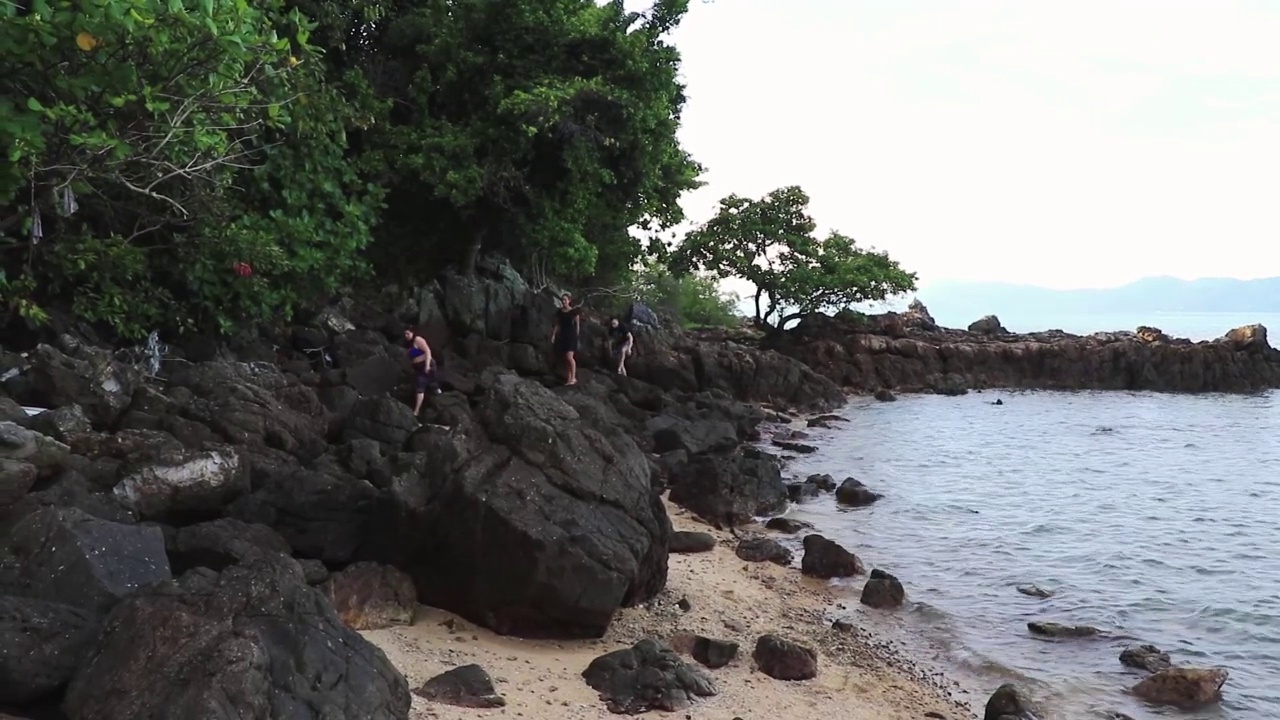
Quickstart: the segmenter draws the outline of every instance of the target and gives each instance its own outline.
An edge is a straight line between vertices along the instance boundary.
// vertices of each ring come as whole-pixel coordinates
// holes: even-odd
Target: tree
[[[368,240],[377,190],[366,188],[345,165],[343,133],[360,109],[336,97],[326,85],[308,38],[309,21],[272,0],[248,5],[242,0],[32,0],[27,4],[0,3],[0,145],[8,162],[0,166],[0,296],[29,318],[40,319],[42,303],[65,303],[80,318],[101,323],[125,336],[145,335],[149,329],[228,329],[239,321],[281,316],[305,295],[331,289],[359,264],[358,251]],[[253,264],[254,277],[235,276],[233,264]]]
[[[754,303],[756,323],[767,327],[781,328],[790,321],[811,312],[843,308],[856,303],[880,300],[915,289],[916,274],[905,271],[884,252],[859,248],[852,238],[833,231],[824,238],[815,238],[816,225],[806,210],[810,199],[799,187],[791,186],[775,190],[759,200],[731,195],[720,201],[718,214],[689,234],[670,257],[670,266],[678,275],[700,270],[720,279],[738,276],[755,284]]]
[[[360,24],[359,36],[369,49],[337,58],[358,68],[390,106],[389,114],[359,140],[368,177],[387,188],[387,206],[378,234],[378,261],[389,269],[423,274],[448,263],[470,270],[482,250],[501,252],[523,269],[534,263],[563,278],[581,278],[607,270],[622,272],[642,254],[643,246],[630,230],[635,227],[667,227],[681,220],[678,195],[694,186],[701,169],[679,145],[676,135],[685,95],[677,77],[680,55],[663,38],[687,10],[687,0],[659,0],[646,14],[626,13],[620,0],[601,5],[592,0],[431,0],[390,5],[374,22],[344,17],[340,22]]]
[[[737,309],[739,299],[735,294],[722,292],[714,279],[700,274],[692,273],[676,276],[665,265],[654,261],[648,261],[643,264],[634,281],[633,292],[635,296],[655,310],[674,319],[679,324],[686,327],[729,327],[738,320]]]

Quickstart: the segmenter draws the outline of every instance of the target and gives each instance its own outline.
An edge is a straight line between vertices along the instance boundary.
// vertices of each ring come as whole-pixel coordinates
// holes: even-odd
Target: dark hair
[[[567,292],[564,292],[560,297],[561,300],[571,300],[572,298],[571,294]]]

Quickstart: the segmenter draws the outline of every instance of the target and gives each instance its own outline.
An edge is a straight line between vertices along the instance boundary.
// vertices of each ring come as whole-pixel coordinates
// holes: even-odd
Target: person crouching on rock
[[[616,363],[615,373],[623,376],[627,375],[625,364],[627,358],[633,349],[634,338],[629,328],[622,323],[616,316],[611,319],[609,333],[611,354]]]
[[[552,341],[554,352],[564,358],[566,366],[566,385],[576,385],[576,354],[579,342],[580,318],[581,308],[572,306],[572,299],[569,293],[564,293],[561,298],[561,306],[557,311],[556,319],[552,332]]]
[[[409,345],[408,355],[414,372],[415,388],[415,402],[413,410],[415,417],[419,415],[427,392],[435,393],[439,392],[436,382],[436,363],[428,343],[411,328],[406,328],[404,332],[405,340]]]

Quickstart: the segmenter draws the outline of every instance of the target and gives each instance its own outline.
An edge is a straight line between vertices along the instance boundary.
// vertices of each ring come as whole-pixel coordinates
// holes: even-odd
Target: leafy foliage
[[[671,318],[683,327],[730,327],[738,322],[737,309],[739,298],[735,295],[721,291],[716,280],[701,274],[674,275],[664,265],[649,261],[637,275],[633,291],[636,296],[656,311]]]
[[[153,328],[229,327],[241,319],[262,319],[286,312],[308,292],[329,289],[358,265],[357,252],[367,242],[377,190],[366,188],[344,163],[344,129],[359,112],[326,87],[308,40],[309,22],[277,3],[239,0],[32,0],[29,6],[0,5],[0,144],[8,162],[0,166],[0,284],[11,307],[38,319],[38,302],[70,301],[73,313],[135,337]],[[254,278],[239,278],[230,269],[238,261],[254,265]]]
[[[336,0],[20,0],[0,4],[0,181],[0,325],[7,309],[39,322],[46,307],[57,307],[131,336],[153,329],[229,329],[239,322],[278,318],[365,275],[418,280],[448,264],[471,267],[482,250],[505,254],[524,271],[534,267],[565,280],[617,281],[650,249],[643,231],[667,228],[682,219],[677,200],[702,171],[675,138],[684,102],[677,51],[663,39],[685,14],[688,0],[659,0],[645,13],[626,12],[620,0],[601,5],[593,0],[377,0],[360,4]],[[251,264],[251,276],[232,271]]]
[[[756,323],[779,327],[805,313],[843,308],[851,304],[880,300],[915,289],[916,274],[905,271],[884,252],[859,248],[852,238],[834,231],[824,238],[815,237],[816,224],[807,212],[809,197],[798,187],[790,186],[773,191],[759,201],[732,195],[721,200],[718,214],[688,235],[670,258],[670,266],[679,276],[699,269],[716,278],[741,277],[755,284],[754,302]]]
[[[635,226],[665,227],[681,219],[677,197],[692,186],[700,170],[675,139],[684,98],[677,76],[679,53],[662,39],[685,12],[688,0],[659,0],[645,16],[626,12],[619,0],[600,6],[593,0],[431,0],[392,7],[365,31],[377,50],[353,59],[380,95],[392,104],[385,122],[368,132],[366,165],[388,189],[388,209],[378,236],[398,266],[421,271],[443,261],[471,267],[481,249],[501,252],[522,267],[537,261],[559,277],[582,278],[603,269],[620,272],[637,260],[643,247],[627,230]]]

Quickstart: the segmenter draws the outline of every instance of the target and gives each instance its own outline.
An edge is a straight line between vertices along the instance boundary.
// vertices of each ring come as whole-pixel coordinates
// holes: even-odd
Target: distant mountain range
[[[1021,316],[1060,316],[1066,314],[1224,313],[1280,313],[1280,277],[1251,280],[1216,278],[1186,280],[1170,277],[1150,277],[1116,288],[1063,290],[1016,284],[946,281],[928,284],[917,295],[931,309],[943,310],[950,316],[960,315],[975,318],[990,314],[1015,314]]]

